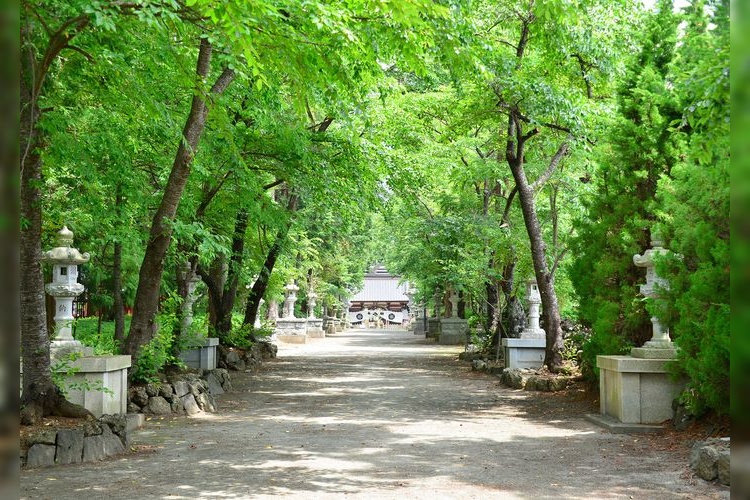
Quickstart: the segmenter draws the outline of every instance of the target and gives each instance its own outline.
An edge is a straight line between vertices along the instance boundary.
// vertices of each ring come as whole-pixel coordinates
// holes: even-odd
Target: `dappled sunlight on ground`
[[[22,473],[24,498],[76,499],[89,498],[122,499],[140,497],[168,499],[241,498],[450,498],[691,498],[697,493],[682,475],[685,466],[673,457],[656,452],[631,437],[602,432],[569,408],[561,410],[557,400],[499,386],[495,378],[470,372],[468,365],[455,359],[461,347],[435,346],[404,331],[354,331],[306,344],[280,347],[279,357],[256,374],[232,374],[235,392],[218,397],[220,412],[187,418],[151,419],[145,428],[135,433],[135,442],[151,451],[103,462]],[[703,486],[702,499],[724,493]]]

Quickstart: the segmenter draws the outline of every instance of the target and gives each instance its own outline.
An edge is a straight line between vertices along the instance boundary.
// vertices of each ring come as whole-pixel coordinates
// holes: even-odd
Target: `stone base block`
[[[307,325],[307,319],[303,318],[278,318],[276,325],[275,332],[278,336],[295,335],[306,335]]]
[[[522,369],[538,369],[542,367],[544,363],[546,344],[546,339],[540,339],[504,338],[502,341],[505,357],[505,364],[507,368]]]
[[[423,336],[425,336],[426,332],[425,327],[425,323],[423,318],[419,318],[417,319],[416,319],[413,325],[413,331],[414,335]]]
[[[315,318],[307,318],[307,329],[306,331],[308,338],[325,338],[325,332],[323,329],[323,319]]]
[[[294,334],[280,333],[276,335],[276,340],[286,343],[295,344],[303,344],[307,343],[307,338],[308,338],[307,334]]]
[[[672,402],[684,388],[684,382],[673,382],[667,374],[666,366],[670,359],[647,359],[628,356],[597,356],[597,366],[600,370],[600,414],[612,417],[621,423],[636,424],[658,424],[673,417]]]
[[[439,335],[440,331],[440,318],[428,318],[427,325],[426,338],[432,338],[437,339]]]
[[[219,338],[206,338],[204,345],[189,348],[184,350],[180,353],[179,358],[190,368],[196,369],[213,370],[217,368],[217,357],[216,350],[219,343]]]
[[[461,345],[466,344],[467,340],[466,336],[468,329],[468,324],[465,319],[457,318],[440,318],[440,330],[438,340],[439,345]]]
[[[62,383],[67,394],[67,398],[70,402],[81,405],[90,411],[98,418],[105,414],[119,415],[127,413],[128,390],[127,379],[127,371],[131,364],[131,357],[127,355],[118,355],[116,356],[97,356],[85,357],[69,362],[67,367],[63,370],[66,374]]]

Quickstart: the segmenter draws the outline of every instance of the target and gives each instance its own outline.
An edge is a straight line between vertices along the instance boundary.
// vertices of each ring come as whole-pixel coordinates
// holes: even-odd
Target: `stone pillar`
[[[78,265],[88,262],[91,258],[89,253],[81,254],[78,249],[72,247],[74,235],[65,225],[57,234],[56,242],[58,246],[43,253],[42,260],[51,264],[53,268],[53,275],[52,282],[46,285],[44,290],[55,299],[55,328],[51,348],[51,356],[55,358],[63,356],[72,352],[80,352],[90,355],[92,351],[73,338],[71,326],[74,319],[73,314],[73,299],[84,291],[84,287],[77,282],[78,272]]]
[[[450,317],[446,306],[445,317],[439,319],[438,330],[438,343],[442,345],[458,345],[467,343],[468,322],[464,319],[458,317],[458,295],[452,287],[448,293],[447,300],[450,305]]]
[[[292,282],[285,287],[286,292],[285,297],[283,308],[282,319],[295,319],[294,308],[297,298],[296,293],[300,288]]]
[[[291,281],[285,288],[286,294],[283,309],[282,317],[277,319],[275,331],[277,339],[284,342],[293,343],[306,343],[308,337],[307,332],[307,318],[296,318],[294,314],[294,308],[297,298],[296,293],[300,288]]]
[[[668,282],[656,273],[654,257],[669,252],[661,246],[662,242],[658,236],[653,235],[651,241],[652,248],[645,251],[643,255],[637,254],[632,257],[635,265],[646,269],[646,283],[639,286],[640,293],[651,300],[660,300],[660,290],[668,290],[669,286]],[[654,316],[651,320],[652,324],[652,338],[641,347],[631,349],[631,355],[635,357],[657,359],[671,359],[676,357],[676,349],[670,338],[669,329],[663,326],[658,318]]]

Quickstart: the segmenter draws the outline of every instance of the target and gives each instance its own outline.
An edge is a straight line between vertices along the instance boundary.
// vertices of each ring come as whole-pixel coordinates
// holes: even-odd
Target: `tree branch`
[[[544,173],[534,182],[530,186],[530,190],[536,191],[543,186],[546,181],[552,176],[563,157],[568,154],[570,136],[566,141],[561,144]]]

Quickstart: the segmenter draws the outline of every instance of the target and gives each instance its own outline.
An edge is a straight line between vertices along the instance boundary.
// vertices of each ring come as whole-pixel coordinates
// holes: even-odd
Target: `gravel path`
[[[648,437],[611,434],[583,420],[586,405],[573,404],[558,396],[512,390],[499,386],[496,378],[471,372],[467,363],[456,361],[460,347],[437,346],[402,330],[354,330],[302,345],[280,345],[279,357],[256,374],[232,374],[235,391],[218,397],[220,412],[193,417],[151,419],[132,438],[138,452],[99,463],[21,471],[21,498],[59,500],[156,498],[161,499],[328,498],[405,498],[424,499],[461,498],[556,499],[593,498],[729,498],[729,490],[691,477],[686,466],[686,453],[652,445]]]

